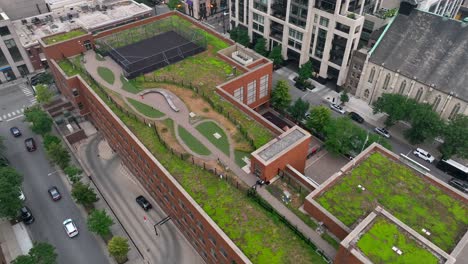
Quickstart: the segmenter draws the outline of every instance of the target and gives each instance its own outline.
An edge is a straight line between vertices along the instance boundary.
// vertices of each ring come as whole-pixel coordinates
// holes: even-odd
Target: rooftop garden
[[[414,239],[409,237],[405,232],[400,230],[396,225],[383,218],[379,217],[374,222],[371,228],[361,237],[357,243],[357,247],[374,263],[413,263],[438,264],[438,258],[420,245]],[[391,248],[395,247],[402,251],[401,256]]]
[[[317,202],[346,225],[352,227],[365,217],[379,205],[383,207],[403,222],[447,252],[451,251],[468,229],[468,212],[467,205],[447,194],[442,190],[426,181],[414,171],[406,166],[391,160],[379,153],[373,153],[349,173],[340,179],[320,196],[316,198]],[[421,229],[427,229],[431,234],[427,236]],[[360,189],[359,185],[366,190]]]
[[[314,249],[298,236],[279,219],[247,196],[245,190],[249,187],[239,184],[243,188],[238,189],[201,168],[194,165],[189,161],[184,160],[172,154],[157,137],[153,128],[149,127],[132,117],[128,116],[111,103],[105,93],[83,73],[79,67],[73,66],[69,60],[61,60],[58,65],[69,75],[80,74],[101,98],[161,163],[178,181],[203,209],[236,244],[253,263],[325,263],[322,257],[316,253]]]
[[[52,36],[46,37],[42,39],[44,43],[48,45],[60,42],[67,40],[83,35],[87,34],[88,33],[84,30],[80,28],[81,29],[77,29],[66,32],[60,33]]]

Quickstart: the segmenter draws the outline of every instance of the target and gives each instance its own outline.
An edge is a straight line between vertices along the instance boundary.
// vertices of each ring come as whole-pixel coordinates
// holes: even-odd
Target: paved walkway
[[[174,112],[170,107],[162,96],[157,94],[148,94],[143,97],[130,93],[122,89],[122,85],[120,78],[122,71],[120,66],[108,57],[103,61],[97,61],[94,51],[88,51],[85,55],[85,66],[87,70],[93,77],[97,81],[103,85],[122,95],[125,101],[126,97],[134,99],[149,105],[163,112],[166,116],[159,119],[169,118],[173,119],[175,123],[182,126],[213,153],[208,157],[204,156],[202,158],[217,158],[237,176],[249,186],[253,186],[256,181],[256,177],[252,174],[248,174],[235,163],[232,140],[228,137],[230,145],[230,158],[215,146],[197,130],[189,121],[189,111],[185,104],[177,96],[173,95],[173,100],[179,109],[179,112]],[[319,248],[323,250],[324,254],[333,259],[336,254],[336,249],[322,239],[318,233],[307,225],[298,217],[264,188],[257,188],[258,193],[275,208],[278,212],[284,216],[294,225],[307,237],[311,239]],[[106,67],[112,71],[116,77],[113,85],[111,85],[101,78],[97,72],[98,66]],[[185,145],[177,133],[177,138],[182,145]],[[190,148],[186,147],[187,151]]]
[[[0,249],[3,253],[6,263],[9,263],[13,260],[20,255],[24,255],[28,254],[29,250],[32,248],[33,244],[29,234],[25,226],[22,222],[12,225],[8,220],[2,220],[0,223]],[[0,255],[2,254],[0,251]],[[1,256],[0,259],[1,262]]]

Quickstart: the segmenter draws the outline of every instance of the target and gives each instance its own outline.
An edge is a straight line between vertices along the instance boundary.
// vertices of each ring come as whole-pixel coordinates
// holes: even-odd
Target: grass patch
[[[53,36],[47,37],[42,39],[44,43],[48,45],[57,43],[63,41],[67,40],[83,35],[85,35],[87,32],[82,29],[78,29],[58,34]]]
[[[338,241],[330,235],[328,233],[324,233],[321,235],[322,239],[324,239],[326,241],[336,249],[338,249],[340,245],[340,242]]]
[[[136,94],[141,91],[129,81],[122,75],[121,74],[120,79],[122,83],[122,89],[128,92],[135,94]]]
[[[154,108],[144,103],[138,101],[131,98],[127,98],[128,102],[139,112],[144,115],[151,118],[159,118],[164,116],[165,114]]]
[[[246,165],[246,162],[245,162],[241,159],[245,157],[245,156],[250,159],[250,153],[238,150],[234,150],[235,157],[235,161],[238,166],[242,168],[243,167]]]
[[[216,123],[211,121],[207,121],[200,124],[196,126],[196,129],[208,139],[215,146],[229,157],[230,155],[230,146],[229,141],[226,134],[225,133]],[[216,139],[213,134],[217,133],[222,136],[218,139]]]
[[[360,239],[357,243],[357,245],[362,252],[374,263],[415,263],[434,264],[438,263],[438,259],[428,251],[417,244],[415,240],[408,237],[403,233],[399,231],[397,226],[381,218],[377,218],[372,226]],[[403,251],[403,255],[397,255],[392,249],[393,245]]]
[[[163,120],[164,123],[168,128],[170,132],[174,137],[175,135],[174,121],[170,118],[168,118]]]
[[[189,148],[194,152],[200,155],[210,155],[211,153],[208,148],[207,148],[196,138],[191,135],[186,129],[181,126],[178,126],[178,131],[180,138],[184,141],[185,145]]]
[[[461,237],[467,231],[468,221],[468,212],[467,205],[453,198],[440,189],[430,184],[417,175],[415,171],[399,163],[390,160],[379,153],[374,153],[348,174],[337,182],[321,196],[316,199],[321,205],[334,215],[346,225],[351,227],[360,219],[366,216],[379,204],[406,224],[447,252],[451,252]],[[422,233],[423,227],[431,232],[430,237]],[[365,187],[365,192],[357,188],[359,184]]]
[[[98,73],[100,77],[106,81],[108,83],[112,85],[115,81],[115,76],[113,72],[109,69],[108,68],[99,66],[97,70]]]

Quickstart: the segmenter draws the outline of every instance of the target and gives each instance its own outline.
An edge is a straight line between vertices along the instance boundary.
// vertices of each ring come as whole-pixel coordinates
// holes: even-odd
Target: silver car
[[[377,127],[373,130],[377,133],[386,138],[390,138],[391,137],[389,132],[384,128]]]
[[[330,104],[329,107],[333,110],[341,114],[345,114],[345,110],[340,106],[336,104]]]

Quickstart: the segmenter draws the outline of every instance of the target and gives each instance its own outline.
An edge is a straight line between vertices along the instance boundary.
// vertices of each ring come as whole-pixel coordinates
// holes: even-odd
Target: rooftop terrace
[[[73,8],[73,11],[63,12],[54,11],[36,16],[14,21],[12,22],[23,46],[28,47],[37,44],[39,39],[44,37],[62,32],[68,32],[76,29],[81,28],[88,32],[92,32],[94,30],[116,22],[122,21],[151,12],[151,8],[143,4],[140,4],[133,1],[121,1],[105,7],[83,5]]]
[[[423,175],[400,163],[390,159],[379,152],[375,152],[370,155],[356,167],[337,179],[335,183],[314,198],[317,202],[347,226],[353,228],[372,211],[378,206],[382,207],[404,223],[416,231],[446,252],[450,252],[467,231],[468,225],[468,210],[467,205],[464,201],[456,199],[434,185],[425,180]],[[429,235],[422,231],[427,230]]]

